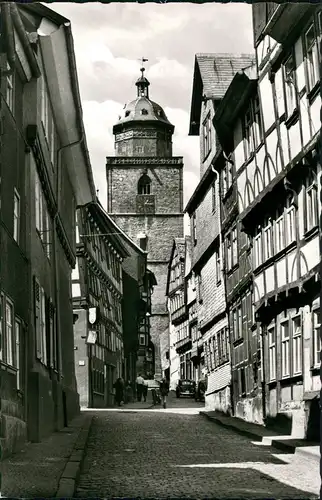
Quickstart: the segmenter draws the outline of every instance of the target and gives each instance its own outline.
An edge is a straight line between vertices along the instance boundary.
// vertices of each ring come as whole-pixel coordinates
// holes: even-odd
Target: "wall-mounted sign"
[[[97,339],[97,332],[92,330],[91,332],[90,330],[87,338],[87,343],[90,344],[95,344]]]
[[[95,307],[91,308],[90,307],[88,311],[89,319],[88,317],[90,324],[94,325],[93,324],[96,322],[97,318],[97,308]]]
[[[78,366],[85,366],[85,361],[83,360],[79,360],[78,364],[80,365]]]

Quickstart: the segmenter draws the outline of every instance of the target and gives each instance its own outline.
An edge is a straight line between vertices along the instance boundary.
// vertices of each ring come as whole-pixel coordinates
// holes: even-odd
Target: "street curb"
[[[211,421],[213,421],[219,425],[220,425],[226,428],[230,429],[239,434],[250,438],[251,439],[255,441],[262,441],[262,436],[259,435],[249,430],[241,429],[233,425],[226,423],[225,423],[221,420],[216,418],[216,417],[209,415],[205,412],[200,411],[199,414]]]
[[[76,486],[81,470],[86,451],[87,442],[92,422],[93,416],[86,415],[85,421],[80,429],[73,449],[58,483],[58,489],[54,498],[73,498],[75,493]]]
[[[278,436],[270,436],[270,446],[281,451],[286,452],[290,454],[296,454],[302,455],[313,460],[320,460],[320,457],[305,450],[301,451],[301,447],[297,446],[294,444],[289,443],[284,440],[278,438]],[[248,437],[254,441],[260,442],[264,442],[269,436],[263,436],[249,430],[239,428],[231,424],[226,423],[212,415],[209,415],[205,412],[202,411],[198,413],[209,420],[214,422],[239,434]],[[291,440],[291,436],[288,438]]]

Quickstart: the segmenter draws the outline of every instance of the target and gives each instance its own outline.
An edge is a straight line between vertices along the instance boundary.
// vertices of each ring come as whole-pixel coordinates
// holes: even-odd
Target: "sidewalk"
[[[236,417],[230,417],[215,411],[201,411],[199,414],[216,423],[232,430],[253,440],[258,442],[258,444],[275,447],[275,448],[288,453],[293,454],[320,461],[320,447],[316,442],[312,443],[304,439],[299,439],[293,438],[289,435],[282,435],[276,431],[268,429],[263,426],[242,420]]]
[[[92,417],[82,413],[70,423],[70,426],[52,434],[51,436],[39,443],[27,443],[20,452],[16,453],[7,459],[1,462],[1,497],[15,498],[19,497],[28,498],[53,498],[57,493],[63,476],[70,481],[70,477],[66,465],[72,463],[69,461],[73,456],[79,460],[84,453],[88,433]]]

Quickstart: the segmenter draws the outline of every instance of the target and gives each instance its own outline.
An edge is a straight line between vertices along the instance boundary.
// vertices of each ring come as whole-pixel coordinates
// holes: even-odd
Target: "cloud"
[[[164,108],[169,120],[176,126],[173,141],[173,154],[184,157],[184,203],[186,204],[199,180],[199,137],[188,137],[194,58],[197,52],[253,53],[252,24],[251,6],[244,4],[166,4],[112,3],[108,4],[90,3],[77,4],[58,2],[49,6],[70,20],[72,27],[87,139],[96,185],[100,192],[101,203],[106,207],[106,188],[105,157],[114,154],[114,140],[112,129],[125,103],[136,98],[135,82],[139,75],[141,56],[148,58],[146,75],[151,82],[150,97]]]

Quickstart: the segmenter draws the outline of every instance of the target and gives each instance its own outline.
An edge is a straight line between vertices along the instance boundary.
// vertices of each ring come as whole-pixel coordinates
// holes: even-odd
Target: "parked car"
[[[198,382],[195,393],[195,401],[205,402],[205,395],[207,388],[207,381],[206,379],[202,379],[198,381]]]
[[[176,395],[178,399],[182,396],[195,397],[196,385],[194,381],[192,380],[188,380],[184,379],[186,380],[179,380],[176,389]]]

